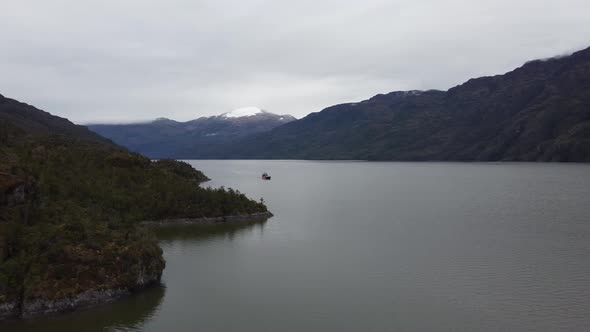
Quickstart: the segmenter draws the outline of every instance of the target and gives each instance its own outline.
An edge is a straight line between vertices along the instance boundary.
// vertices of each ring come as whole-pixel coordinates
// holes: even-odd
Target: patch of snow
[[[205,134],[205,136],[216,136],[219,134],[217,133],[207,133],[209,134]]]
[[[408,95],[418,96],[424,93],[422,92],[424,91],[418,90],[409,90],[411,91],[406,91],[405,94]]]
[[[253,116],[257,114],[263,113],[263,112],[260,108],[256,107],[244,107],[231,111],[233,112],[225,113],[221,116],[228,118],[235,118]]]
[[[151,122],[156,123],[161,122],[159,123],[166,122],[177,122],[175,121],[164,117],[160,117],[156,119]]]

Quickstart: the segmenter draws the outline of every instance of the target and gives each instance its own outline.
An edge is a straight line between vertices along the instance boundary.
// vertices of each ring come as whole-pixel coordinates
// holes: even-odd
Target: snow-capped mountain
[[[245,107],[236,109],[230,112],[222,114],[223,117],[230,118],[236,118],[254,116],[261,113],[262,113],[266,112],[257,107],[251,106],[249,107]]]
[[[269,112],[257,107],[250,106],[236,109],[216,116],[204,117],[185,122],[180,122],[165,118],[159,118],[153,121],[145,123],[117,124],[92,124],[87,127],[99,134],[112,140],[117,143],[137,152],[141,153],[153,158],[202,158],[221,144],[226,144],[234,140],[239,140],[245,137],[269,131],[277,127],[295,120],[292,115],[280,115]]]

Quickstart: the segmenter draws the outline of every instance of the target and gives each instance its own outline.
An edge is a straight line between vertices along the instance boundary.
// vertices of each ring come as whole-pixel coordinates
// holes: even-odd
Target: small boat
[[[265,173],[262,174],[261,178],[264,180],[271,180],[271,176],[269,174],[265,172]]]

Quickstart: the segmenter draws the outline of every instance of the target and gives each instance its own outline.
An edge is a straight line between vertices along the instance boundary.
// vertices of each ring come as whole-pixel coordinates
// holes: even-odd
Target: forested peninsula
[[[268,213],[266,206],[261,202],[251,200],[237,190],[203,188],[198,184],[207,180],[206,176],[186,163],[172,160],[154,161],[121,147],[82,127],[26,104],[0,96],[0,319],[22,317],[72,310],[89,305],[112,301],[119,297],[159,282],[165,263],[162,253],[154,234],[139,223],[148,220],[161,220],[215,218],[223,223],[223,216],[229,216]]]

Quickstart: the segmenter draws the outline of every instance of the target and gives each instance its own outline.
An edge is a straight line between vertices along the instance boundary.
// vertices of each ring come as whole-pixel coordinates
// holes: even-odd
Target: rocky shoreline
[[[103,290],[90,290],[71,297],[56,299],[39,299],[25,300],[24,302],[16,301],[0,303],[0,320],[9,319],[28,318],[77,310],[113,302],[123,297],[128,296],[134,292],[160,283],[161,274],[157,275],[143,273],[138,276],[133,288],[127,288]],[[167,219],[156,221],[145,221],[141,224],[148,225],[162,226],[171,225],[212,225],[255,222],[267,220],[274,215],[270,212],[261,212],[257,213],[209,218],[189,218]]]
[[[14,301],[12,302],[7,302],[0,304],[0,320],[18,317],[19,309],[19,307],[18,302]]]
[[[104,290],[92,290],[86,291],[75,296],[58,299],[38,299],[26,300],[22,303],[15,301],[0,304],[0,320],[7,319],[28,318],[45,315],[67,312],[109,303],[113,302],[123,297],[131,295],[134,292],[152,286],[160,284],[161,275],[139,275],[136,284],[133,288],[127,288]]]
[[[213,225],[218,224],[239,223],[243,223],[261,221],[268,219],[274,215],[272,213],[267,211],[268,212],[263,212],[248,214],[218,217],[188,218],[166,219],[155,221],[145,221],[140,224],[147,225],[165,226],[168,225]]]

